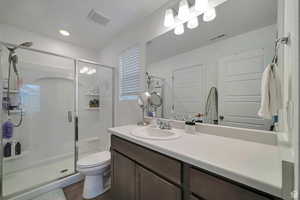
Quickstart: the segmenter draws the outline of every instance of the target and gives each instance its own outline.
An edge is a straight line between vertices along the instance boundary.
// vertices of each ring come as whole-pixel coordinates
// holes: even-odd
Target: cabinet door
[[[190,188],[191,192],[204,199],[211,200],[221,200],[225,199],[232,200],[270,200],[271,198],[266,197],[234,184],[226,181],[222,179],[212,176],[196,169],[191,168],[190,171]]]
[[[114,151],[112,151],[112,188],[111,186],[113,200],[135,200],[135,171],[136,167],[134,162],[122,155]]]
[[[200,199],[194,196],[195,195],[190,195],[190,196],[189,200],[200,200]]]
[[[137,166],[137,172],[136,176],[137,186],[137,191],[136,195],[137,199],[135,200],[181,200],[181,190],[176,186],[159,177],[151,172],[139,166]]]

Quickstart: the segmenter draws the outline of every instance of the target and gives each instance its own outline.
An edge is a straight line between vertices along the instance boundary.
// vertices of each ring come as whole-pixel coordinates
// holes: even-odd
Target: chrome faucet
[[[170,130],[171,129],[171,125],[169,121],[165,120],[157,119],[156,124],[157,122],[157,126],[161,129],[166,129]]]

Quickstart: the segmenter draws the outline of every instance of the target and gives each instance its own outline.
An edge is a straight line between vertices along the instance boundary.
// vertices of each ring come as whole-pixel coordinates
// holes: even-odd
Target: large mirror
[[[257,116],[261,103],[261,94],[262,75],[267,65],[271,63],[274,55],[274,43],[278,34],[277,0],[228,0],[216,7],[216,19],[204,23],[202,14],[198,18],[199,26],[190,30],[184,23],[184,33],[178,35],[174,33],[174,29],[148,42],[146,49],[146,73],[145,77],[147,92],[161,96],[161,105],[147,108],[147,115],[180,120],[194,120],[199,122],[229,126],[265,130],[275,130],[278,116],[267,119]],[[154,96],[159,103],[159,97]]]

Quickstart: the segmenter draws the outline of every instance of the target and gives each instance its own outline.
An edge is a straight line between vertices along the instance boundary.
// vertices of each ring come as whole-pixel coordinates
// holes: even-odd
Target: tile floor
[[[83,182],[79,182],[79,183],[74,184],[65,188],[64,187],[64,192],[67,200],[84,200],[82,196],[83,190]],[[112,200],[111,196],[111,192],[109,191],[98,197],[93,199],[94,200]]]

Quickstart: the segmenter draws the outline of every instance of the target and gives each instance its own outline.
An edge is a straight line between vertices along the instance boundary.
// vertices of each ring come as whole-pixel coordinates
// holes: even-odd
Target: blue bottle
[[[7,121],[2,124],[2,131],[3,137],[4,139],[8,139],[12,138],[13,134],[14,125],[11,120],[10,117]]]

